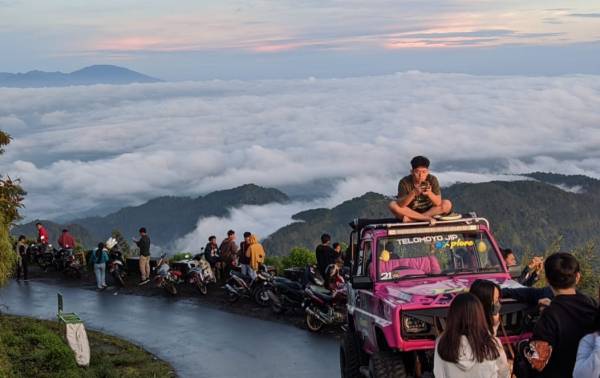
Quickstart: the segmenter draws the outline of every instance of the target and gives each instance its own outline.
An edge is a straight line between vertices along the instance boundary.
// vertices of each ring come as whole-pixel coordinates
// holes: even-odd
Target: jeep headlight
[[[404,316],[402,324],[403,324],[403,328],[406,333],[415,334],[427,332],[430,330],[430,325],[427,323],[417,318],[410,316]]]

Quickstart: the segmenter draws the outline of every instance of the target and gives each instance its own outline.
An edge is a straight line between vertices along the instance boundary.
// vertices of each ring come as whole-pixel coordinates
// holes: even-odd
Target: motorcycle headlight
[[[427,332],[430,330],[430,325],[427,323],[421,320],[411,316],[404,316],[402,324],[403,324],[403,328],[406,333],[415,334]]]

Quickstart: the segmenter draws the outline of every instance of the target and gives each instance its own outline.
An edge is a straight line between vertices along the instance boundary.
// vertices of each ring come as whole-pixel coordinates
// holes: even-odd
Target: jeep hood
[[[481,279],[481,276],[476,277],[468,276],[458,276],[456,277],[446,277],[434,279],[424,279],[417,282],[413,280],[386,285],[381,288],[381,295],[385,298],[398,304],[439,305],[449,304],[457,294],[467,291],[473,282],[477,279]],[[513,280],[504,278],[485,277],[485,279],[495,282],[502,288],[515,288],[524,286]]]

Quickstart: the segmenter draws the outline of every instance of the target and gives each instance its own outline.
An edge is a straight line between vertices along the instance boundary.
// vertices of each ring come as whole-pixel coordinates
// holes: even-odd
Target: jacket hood
[[[464,371],[468,371],[472,369],[476,363],[476,361],[473,355],[472,350],[470,346],[466,337],[461,335],[461,343],[458,362],[457,360],[456,366],[460,369]]]

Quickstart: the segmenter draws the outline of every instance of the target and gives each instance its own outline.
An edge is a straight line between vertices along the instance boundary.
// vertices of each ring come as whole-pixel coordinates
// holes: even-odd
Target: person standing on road
[[[205,259],[210,265],[214,276],[217,281],[221,281],[221,266],[222,264],[220,260],[219,249],[216,236],[211,235],[208,240],[209,241],[206,245],[204,249],[204,255]]]
[[[249,260],[250,272],[252,279],[256,278],[256,273],[261,265],[264,263],[265,255],[266,255],[263,247],[258,241],[256,235],[250,235],[248,239],[249,244],[246,252],[244,253]]]
[[[472,377],[509,378],[511,375],[505,354],[501,352],[502,348],[500,340],[491,334],[482,304],[476,296],[470,293],[463,293],[456,296],[450,306],[444,331],[436,341],[434,356],[434,377],[439,378]]]
[[[27,247],[26,238],[24,235],[20,235],[17,242],[16,246],[17,262],[17,272],[16,279],[20,280],[22,274],[24,280],[27,281],[28,279],[28,261],[29,257],[27,253],[28,245]]]
[[[329,244],[331,240],[331,236],[326,233],[321,236],[321,245],[317,246],[315,251],[318,269],[322,277],[325,277],[326,269],[332,260],[335,253],[333,249]]]
[[[140,285],[148,283],[150,279],[150,246],[151,242],[145,227],[139,228],[140,240],[133,239],[138,247],[140,252],[139,261],[139,265],[141,278]]]
[[[223,265],[223,272],[222,276],[223,280],[227,280],[230,272],[232,268],[233,262],[235,258],[238,251],[238,247],[236,241],[235,243],[236,238],[235,231],[229,230],[227,233],[227,238],[223,240],[219,248],[219,251]]]
[[[600,377],[600,310],[598,310],[594,322],[594,332],[587,335],[580,340],[576,358],[575,367],[573,373],[573,378],[596,378]]]
[[[105,279],[106,268],[106,264],[109,260],[108,254],[105,248],[104,243],[99,243],[97,248],[92,256],[93,260],[94,270],[98,289],[101,290],[105,289],[107,287]]]
[[[243,235],[245,240],[240,243],[240,248],[238,258],[238,263],[241,269],[241,273],[245,275],[252,276],[252,269],[250,268],[250,264],[251,260],[249,255],[247,255],[247,251],[250,246],[251,242],[250,243],[251,233],[245,231]]]

